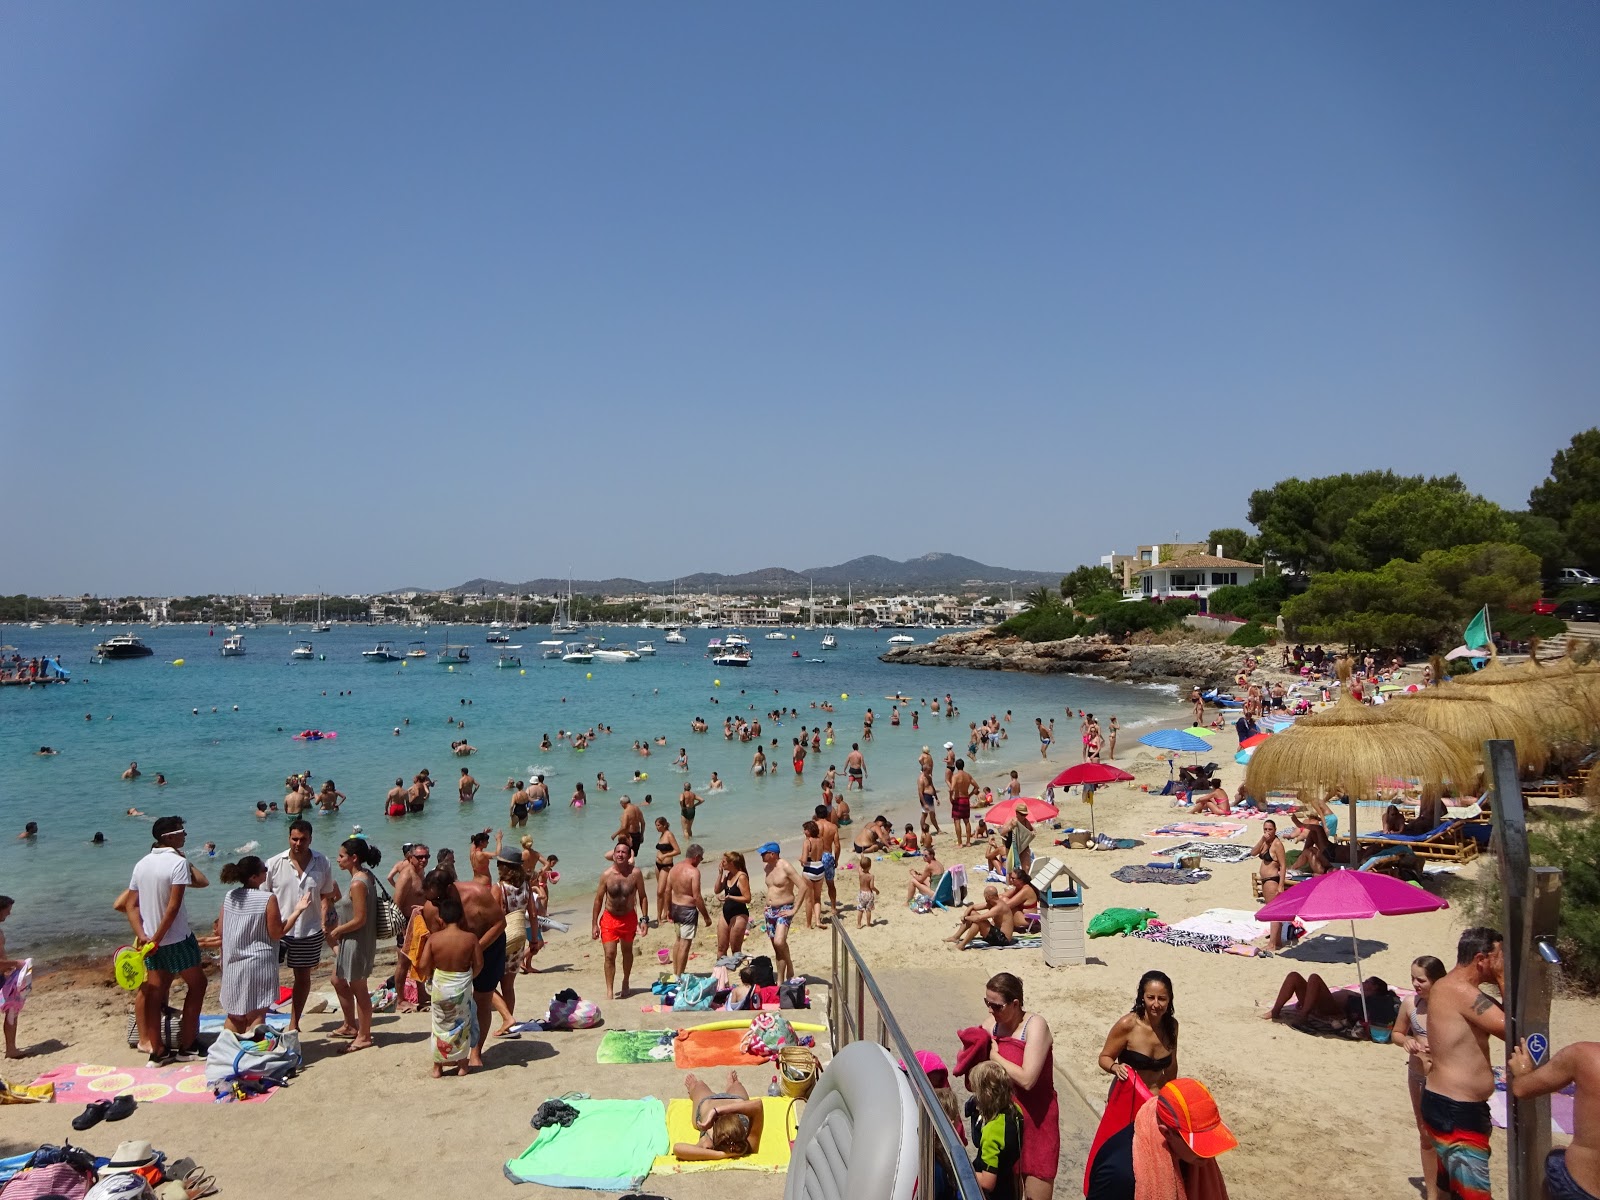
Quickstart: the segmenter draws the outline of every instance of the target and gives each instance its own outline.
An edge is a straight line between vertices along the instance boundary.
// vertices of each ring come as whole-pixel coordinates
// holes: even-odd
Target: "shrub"
[[[1171,600],[1160,604],[1144,601],[1118,604],[1096,618],[1092,625],[1093,630],[1120,640],[1135,632],[1166,630],[1182,623],[1183,618],[1194,613],[1198,608],[1192,600]]]
[[[1084,632],[1087,622],[1078,617],[1069,609],[1059,604],[1051,604],[1035,609],[1025,610],[996,627],[999,634],[1016,636],[1030,643],[1059,640],[1077,636]]]
[[[1560,868],[1563,873],[1559,939],[1564,961],[1563,971],[1569,980],[1592,989],[1600,985],[1600,821],[1585,819],[1530,831],[1530,851],[1535,862]]]
[[[1272,643],[1276,640],[1276,631],[1254,623],[1246,623],[1232,633],[1226,640],[1226,644],[1233,646],[1252,648]]]

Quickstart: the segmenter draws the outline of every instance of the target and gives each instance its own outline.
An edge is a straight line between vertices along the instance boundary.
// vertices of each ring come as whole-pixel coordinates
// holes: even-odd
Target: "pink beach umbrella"
[[[1020,797],[1015,799],[998,802],[985,813],[983,819],[986,823],[997,826],[1002,826],[1012,818],[1018,804],[1026,805],[1028,812],[1028,819],[1035,824],[1042,820],[1054,819],[1059,811],[1056,806],[1038,798]]]
[[[1303,881],[1284,890],[1256,913],[1256,919],[1265,922],[1349,920],[1357,973],[1357,988],[1362,997],[1364,1017],[1366,1010],[1359,949],[1353,921],[1383,915],[1407,915],[1449,908],[1447,901],[1413,885],[1374,871],[1340,869]]]

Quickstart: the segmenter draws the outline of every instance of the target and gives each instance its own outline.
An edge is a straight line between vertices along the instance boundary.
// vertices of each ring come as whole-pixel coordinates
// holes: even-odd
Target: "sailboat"
[[[470,655],[467,647],[463,645],[451,649],[448,638],[448,623],[445,634],[444,648],[437,654],[436,661],[441,664],[451,666],[469,663]]]
[[[315,633],[331,632],[331,623],[324,620],[323,611],[323,594],[319,593],[316,620],[313,629]]]
[[[570,634],[578,632],[580,627],[574,620],[572,614],[572,594],[571,577],[569,572],[569,583],[565,611],[563,612],[559,598],[551,626],[551,634]]]

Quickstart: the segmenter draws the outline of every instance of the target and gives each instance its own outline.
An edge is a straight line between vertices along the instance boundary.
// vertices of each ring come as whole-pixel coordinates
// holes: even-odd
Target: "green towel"
[[[597,1049],[597,1064],[637,1064],[672,1061],[674,1057],[673,1043],[677,1035],[677,1030],[608,1030],[604,1034]]]
[[[541,1130],[536,1141],[520,1156],[505,1163],[505,1175],[514,1183],[533,1182],[553,1187],[567,1187],[622,1192],[637,1188],[651,1169],[654,1160],[669,1150],[665,1107],[652,1096],[638,1100],[586,1099],[572,1102],[581,1115],[569,1126],[551,1126]]]

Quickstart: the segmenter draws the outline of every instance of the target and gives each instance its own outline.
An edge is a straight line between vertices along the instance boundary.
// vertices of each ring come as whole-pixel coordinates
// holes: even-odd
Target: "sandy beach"
[[[921,991],[941,1003],[908,1005],[907,1025],[918,1045],[954,1059],[957,1028],[980,1021],[983,979],[1004,969],[1024,979],[1027,1008],[1044,1014],[1054,1030],[1057,1085],[1097,1108],[1109,1083],[1095,1062],[1108,1028],[1129,1007],[1138,975],[1152,967],[1172,976],[1180,1023],[1179,1068],[1210,1086],[1241,1145],[1220,1161],[1233,1195],[1264,1196],[1315,1170],[1320,1196],[1412,1196],[1419,1168],[1402,1051],[1395,1046],[1310,1035],[1263,1019],[1287,970],[1320,971],[1333,986],[1355,982],[1347,925],[1271,957],[1245,958],[1120,937],[1091,940],[1086,966],[1047,969],[1037,948],[958,952],[942,940],[956,925],[951,913],[913,914],[902,904],[909,862],[878,862],[880,923],[857,934],[853,911],[843,918],[875,969],[897,980],[891,996]],[[376,1048],[347,1058],[320,1033],[337,1023],[326,1013],[306,1020],[307,1071],[266,1103],[246,1105],[144,1104],[128,1121],[71,1134],[77,1103],[8,1108],[0,1134],[0,1155],[67,1138],[105,1154],[126,1138],[148,1139],[171,1155],[191,1155],[215,1173],[225,1195],[264,1196],[287,1184],[376,1193],[415,1187],[510,1189],[500,1168],[533,1140],[528,1118],[543,1099],[575,1088],[597,1096],[680,1096],[683,1075],[669,1064],[595,1067],[600,1030],[490,1040],[486,1069],[463,1080],[431,1081],[426,1016],[387,1014],[375,1018]],[[1035,853],[1055,853],[1087,882],[1086,915],[1117,906],[1153,909],[1169,923],[1215,908],[1253,909],[1250,862],[1213,866],[1211,879],[1194,885],[1125,884],[1108,878],[1115,868],[1154,860],[1153,851],[1174,841],[1148,837],[1150,829],[1188,815],[1156,792],[1169,773],[1166,759],[1124,735],[1115,759],[1137,782],[1100,789],[1095,819],[1099,832],[1144,841],[1134,849],[1098,852],[1048,846],[1060,833],[1040,826]],[[22,1020],[22,1042],[35,1056],[5,1065],[4,1078],[16,1084],[67,1062],[131,1066],[143,1061],[125,1042],[128,1002],[101,966],[42,972]],[[587,938],[589,897],[557,889],[552,914],[573,921],[573,932],[553,935],[533,975],[518,979],[518,1017],[538,1016],[556,990],[571,986],[590,999],[603,996],[599,947]],[[1358,926],[1366,970],[1404,987],[1412,958],[1429,953],[1451,962],[1464,915],[1455,908],[1425,915],[1371,920]],[[869,755],[873,791],[849,794],[858,822],[882,810],[900,826],[914,818],[915,761],[893,762]],[[632,998],[603,1004],[608,1029],[659,1028],[702,1020],[641,1012],[670,934],[655,928],[644,939]],[[1552,1044],[1600,1037],[1600,1003],[1558,995],[1550,1028]],[[1063,735],[1046,763],[1036,759],[1021,773],[1024,795],[1039,795],[1045,780],[1077,759],[1076,718],[1057,717]],[[829,968],[828,934],[796,927],[791,940],[797,966],[820,982]],[[1066,1129],[1057,1195],[1078,1195],[1090,1127]],[[705,1174],[647,1181],[645,1189],[688,1198],[726,1192]],[[1245,768],[1233,764],[1234,732],[1226,727],[1215,738],[1224,785],[1235,791]],[[778,1196],[782,1178],[742,1173],[739,1185],[763,1196]],[[1088,811],[1077,796],[1060,797],[1063,823],[1087,826]],[[981,866],[981,854],[955,851],[949,832],[938,840],[942,859]],[[703,930],[690,968],[710,969],[715,943]],[[979,761],[974,776],[999,790],[1005,775]],[[1494,1142],[1496,1191],[1504,1188],[1504,1138]],[[854,904],[854,872],[839,872],[840,900]],[[1486,854],[1462,870],[1462,879],[1495,867]],[[1260,833],[1259,819],[1232,842],[1249,846]],[[1012,737],[1032,739],[1031,725],[1011,725]],[[1187,725],[1184,707],[1174,702],[1172,725]],[[753,953],[768,950],[757,933],[746,944]],[[392,957],[380,956],[379,977],[392,968]],[[746,1077],[754,1094],[768,1080]],[[718,849],[708,838],[708,869]]]

